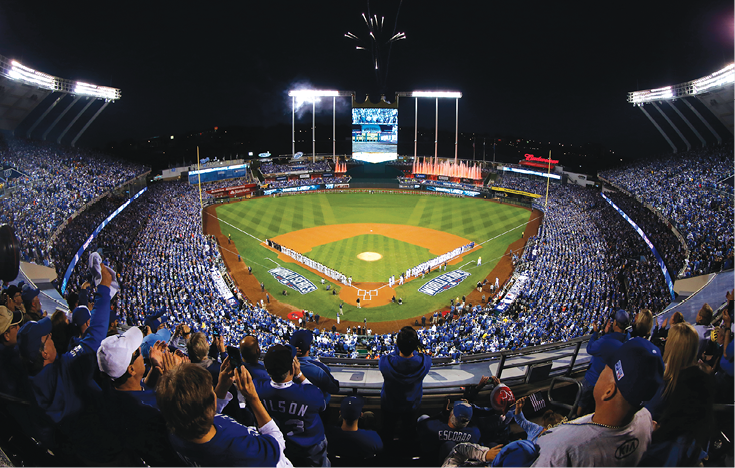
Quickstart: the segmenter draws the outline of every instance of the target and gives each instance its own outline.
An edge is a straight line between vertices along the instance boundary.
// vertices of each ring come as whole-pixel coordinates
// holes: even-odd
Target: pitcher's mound
[[[376,261],[381,259],[382,255],[378,253],[374,252],[363,252],[357,255],[357,256],[360,260],[367,261]]]

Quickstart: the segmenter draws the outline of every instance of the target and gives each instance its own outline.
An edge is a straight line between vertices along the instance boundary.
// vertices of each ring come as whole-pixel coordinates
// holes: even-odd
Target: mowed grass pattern
[[[315,247],[308,252],[304,252],[309,258],[331,267],[349,276],[353,276],[353,281],[386,282],[391,274],[398,276],[400,272],[426,261],[434,257],[428,249],[380,235],[365,234]],[[376,261],[365,261],[356,257],[361,252],[375,252],[381,254],[382,258]]]
[[[418,316],[448,305],[450,299],[470,292],[476,283],[490,273],[511,242],[518,240],[530,218],[529,211],[515,206],[498,204],[483,200],[400,194],[330,193],[326,194],[309,194],[272,198],[264,197],[216,207],[222,233],[231,235],[243,262],[253,268],[253,273],[271,293],[283,291],[283,287],[267,271],[280,264],[310,279],[320,290],[302,296],[295,292],[282,299],[297,307],[318,311],[324,317],[335,317],[340,301],[339,297],[325,291],[319,276],[295,263],[283,263],[276,254],[260,245],[261,241],[282,234],[316,226],[356,223],[378,223],[417,226],[448,232],[478,243],[491,239],[475,252],[466,255],[460,265],[450,266],[449,270],[461,268],[472,275],[459,286],[432,297],[418,292],[418,287],[441,273],[432,273],[423,280],[415,280],[396,288],[395,295],[404,299],[404,305],[391,304],[375,308],[358,309],[349,303],[344,306],[344,320],[384,321]],[[377,235],[363,235],[328,245],[316,246],[308,255],[326,265],[344,272],[357,267],[343,264],[353,258],[360,269],[364,268],[365,275],[354,275],[353,281],[386,281],[390,274],[399,275],[404,268],[385,267],[374,279],[369,262],[358,261],[354,256],[363,251],[380,251],[377,247],[367,247],[380,242]],[[426,259],[419,247],[386,238],[381,242],[393,242],[390,246],[396,256],[405,254],[411,267]],[[483,265],[477,266],[476,260],[481,256]],[[344,286],[336,285],[338,291]],[[412,263],[411,255],[417,260]]]
[[[217,214],[220,219],[260,239],[271,238],[278,235],[311,227],[335,224],[362,223],[383,223],[420,226],[447,232],[478,242],[484,241],[528,220],[528,211],[509,205],[502,205],[481,200],[409,195],[349,193],[319,194],[270,198],[265,197],[217,207]],[[222,226],[222,232],[235,234],[234,230],[226,224]]]

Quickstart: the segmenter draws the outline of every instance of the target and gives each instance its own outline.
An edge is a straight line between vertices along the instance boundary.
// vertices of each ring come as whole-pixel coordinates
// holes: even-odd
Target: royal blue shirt
[[[332,394],[339,393],[340,383],[332,376],[331,371],[327,365],[310,356],[298,357],[300,364],[301,372],[312,384],[316,386],[324,392],[327,404],[329,404]]]
[[[329,453],[337,455],[342,458],[353,460],[359,460],[371,457],[380,453],[383,449],[383,444],[381,439],[377,432],[371,430],[359,429],[356,431],[344,431],[339,427],[330,427],[327,432],[327,437],[329,444]]]
[[[169,439],[174,449],[189,466],[276,466],[280,457],[280,448],[275,438],[267,434],[260,434],[256,428],[244,426],[225,415],[216,414],[213,422],[217,432],[212,439],[202,444],[194,443],[180,438],[173,434],[169,434]]]
[[[299,384],[292,381],[281,384],[271,381],[265,382],[254,382],[259,396],[268,412],[278,425],[284,435],[287,444],[291,443],[306,448],[314,446],[322,442],[325,438],[323,425],[319,413],[325,410],[327,405],[323,392],[317,387],[309,383],[303,383]]]
[[[403,411],[416,409],[420,406],[423,390],[423,380],[430,370],[432,363],[431,357],[427,355],[416,353],[410,358],[400,357],[397,346],[392,353],[381,357],[379,361],[379,368],[384,380],[381,392],[381,405],[384,410],[396,410]]]
[[[90,325],[79,344],[72,350],[57,357],[53,363],[47,365],[37,374],[29,379],[37,402],[40,408],[45,411],[54,422],[58,423],[66,417],[80,412],[85,404],[84,398],[88,391],[101,391],[93,380],[92,374],[96,365],[96,353],[108,330],[110,309],[110,287],[100,285],[97,290],[94,308],[91,314]]]

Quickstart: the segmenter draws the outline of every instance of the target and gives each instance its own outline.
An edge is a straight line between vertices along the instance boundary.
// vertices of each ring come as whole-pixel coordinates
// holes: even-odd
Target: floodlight
[[[692,81],[693,89],[693,94],[703,92],[710,88],[720,86],[729,83],[733,83],[735,80],[735,64],[731,64],[726,67],[708,76]]]
[[[289,91],[288,95],[294,97],[308,98],[321,97],[334,97],[341,96],[340,91],[326,90],[319,90],[304,89],[300,90],[295,90]]]
[[[462,96],[461,92],[447,91],[414,91],[410,93],[408,97],[416,97],[439,98],[461,98]]]
[[[56,85],[57,80],[55,77],[40,72],[25,66],[16,61],[12,61],[12,69],[8,72],[8,76],[11,78],[33,84],[45,89],[54,90],[58,87]]]
[[[653,89],[649,90],[632,92],[631,95],[631,102],[637,103],[666,100],[673,98],[672,86],[668,86],[661,88]]]
[[[628,94],[628,101],[636,106],[640,106],[647,102],[651,102],[669,100],[691,96],[707,92],[712,89],[730,84],[735,82],[735,64],[730,64],[722,69],[707,76],[687,82],[655,89],[630,92]]]
[[[115,100],[120,98],[120,90],[115,88],[94,85],[81,82],[76,82],[73,92],[75,94],[100,98],[107,100]]]

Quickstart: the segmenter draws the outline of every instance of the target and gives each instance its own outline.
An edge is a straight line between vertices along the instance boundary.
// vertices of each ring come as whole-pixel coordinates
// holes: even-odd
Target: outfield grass
[[[467,255],[461,265],[450,266],[449,270],[460,268],[473,274],[457,287],[433,297],[417,292],[419,286],[441,273],[432,273],[424,280],[415,280],[397,288],[397,295],[403,298],[404,305],[391,304],[381,307],[357,309],[345,304],[343,319],[376,321],[395,320],[424,314],[449,304],[450,298],[469,293],[478,281],[486,277],[511,243],[519,238],[530,216],[530,211],[517,207],[473,199],[395,194],[331,193],[327,194],[310,194],[272,198],[264,197],[216,207],[222,234],[230,234],[245,263],[253,267],[253,272],[273,294],[284,289],[267,271],[279,264],[306,277],[321,288],[320,277],[294,263],[282,264],[275,253],[261,246],[260,241],[282,234],[316,226],[355,223],[380,223],[419,226],[451,233],[479,244],[491,239],[475,252]],[[381,236],[362,235],[314,248],[307,256],[345,273],[359,264],[365,265],[360,277],[363,281],[387,281],[387,270],[397,275],[403,270],[387,263],[372,268],[354,257],[361,251],[378,251],[364,246],[383,244],[410,267],[434,256],[425,249]],[[300,308],[318,311],[322,316],[335,317],[341,300],[321,289],[304,296],[290,290],[286,301]],[[475,265],[479,255],[483,260],[482,266]]]

